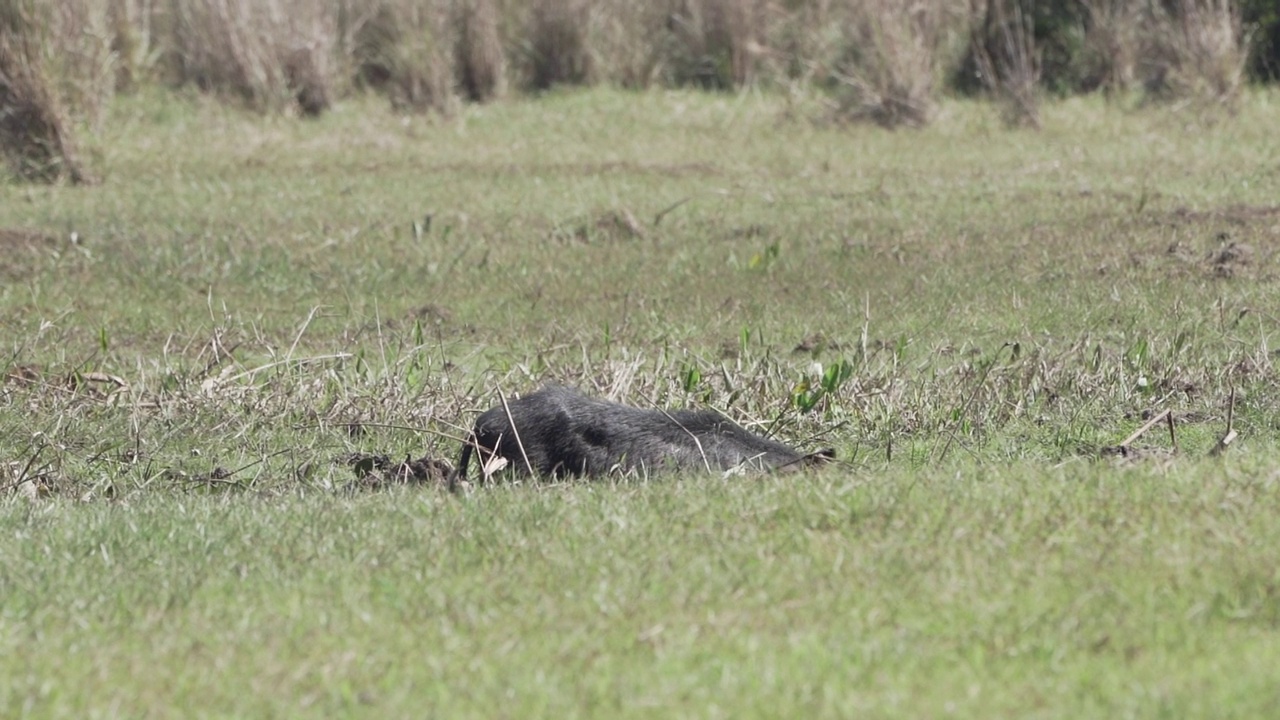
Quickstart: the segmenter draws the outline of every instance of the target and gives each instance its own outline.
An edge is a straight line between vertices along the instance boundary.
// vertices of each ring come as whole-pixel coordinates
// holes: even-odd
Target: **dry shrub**
[[[670,30],[671,18],[676,3],[670,0],[655,0],[651,2],[635,2],[631,0],[597,0],[592,18],[592,25],[588,31],[592,48],[593,64],[597,75],[626,88],[646,88],[661,80],[664,73],[668,70],[676,41]]]
[[[948,28],[961,27],[967,11],[950,0],[840,0],[832,3],[832,17],[838,22],[841,33],[837,45],[839,51],[831,66],[831,75],[843,89],[840,106],[841,116],[854,119],[869,119],[885,127],[922,126],[930,120],[934,110]]]
[[[667,60],[674,84],[692,84],[708,88],[726,88],[746,86],[756,81],[761,59],[768,53],[766,35],[771,18],[777,19],[782,12],[766,0],[684,0],[676,3],[669,17],[668,25],[675,38],[674,51]]]
[[[468,100],[483,101],[502,95],[505,89],[506,59],[500,32],[498,8],[494,0],[455,0],[454,13],[451,21],[455,29],[455,62],[457,84]]]
[[[773,21],[784,16],[780,6],[771,0],[656,0],[652,2],[628,2],[624,0],[534,0],[530,3],[507,2],[508,43],[515,55],[516,74],[522,86],[539,91],[556,84],[587,84],[600,81],[614,82],[624,87],[643,88],[657,82],[671,86],[693,85],[709,88],[740,87],[757,81],[763,62],[778,54],[770,50],[766,32]]]
[[[376,88],[386,89],[396,109],[418,112],[433,110],[449,112],[457,101],[455,89],[457,59],[459,47],[450,0],[383,0],[375,14],[363,23],[356,35],[355,52],[363,81]],[[482,90],[484,85],[476,84],[476,90]]]
[[[161,61],[161,38],[167,29],[165,22],[165,5],[163,0],[107,0],[107,19],[111,35],[111,49],[115,62],[115,85],[118,90],[128,90],[153,77]]]
[[[1087,13],[1088,25],[1085,33],[1086,51],[1097,61],[1096,84],[1109,96],[1124,95],[1136,87],[1137,73],[1137,61],[1141,54],[1140,40],[1144,17],[1142,0],[1081,0]]]
[[[1031,16],[1023,12],[1020,0],[974,0],[974,23],[971,46],[980,79],[985,87],[997,97],[1002,105],[1005,122],[1013,126],[1040,127],[1038,96],[1041,68]]]
[[[58,87],[58,93],[74,120],[96,128],[100,127],[115,91],[116,56],[111,47],[111,36],[107,0],[41,0],[49,5],[48,22],[48,40],[52,54],[47,56],[50,72]]]
[[[522,87],[536,91],[545,90],[560,84],[588,84],[596,80],[595,60],[589,44],[590,30],[600,10],[592,0],[508,0],[505,13],[516,61],[515,72]]]
[[[1248,39],[1243,27],[1239,5],[1233,0],[1176,0],[1170,10],[1159,4],[1152,9],[1155,32],[1150,36],[1152,45],[1147,54],[1151,60],[1146,85],[1154,95],[1224,107],[1234,112],[1242,96],[1245,78],[1245,69],[1249,54]]]
[[[28,181],[55,182],[64,179],[83,184],[93,180],[81,162],[72,133],[72,122],[53,75],[49,56],[60,47],[54,32],[66,26],[58,24],[63,20],[51,5],[33,0],[10,0],[0,5],[0,149],[8,166],[17,178]]]
[[[298,110],[307,115],[318,115],[331,105],[336,77],[331,63],[338,46],[336,6],[325,0],[173,0],[174,43],[182,79],[203,89],[238,96],[258,110]]]

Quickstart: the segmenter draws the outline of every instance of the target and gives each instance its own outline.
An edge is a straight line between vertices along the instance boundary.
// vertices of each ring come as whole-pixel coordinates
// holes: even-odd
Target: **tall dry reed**
[[[407,111],[450,111],[457,102],[457,37],[453,11],[449,0],[381,0],[375,13],[362,26],[356,35],[355,50],[363,82],[387,92],[396,108]]]
[[[954,28],[962,27],[968,8],[953,0],[833,0],[831,17],[840,32],[835,47],[838,54],[831,62],[830,74],[841,88],[841,115],[853,119],[868,119],[886,127],[926,125],[934,113],[939,86],[949,60],[946,45]]]
[[[1249,55],[1248,36],[1243,26],[1239,4],[1233,0],[1176,0],[1171,8],[1158,4],[1152,8],[1154,32],[1149,35],[1147,86],[1156,94],[1209,106],[1217,106],[1235,110],[1242,96],[1245,80],[1245,70]]]
[[[1006,125],[1040,128],[1039,99],[1041,70],[1040,57],[1037,51],[1033,19],[1019,0],[975,0],[971,49],[981,81],[1000,103]]]
[[[254,108],[266,110],[297,110],[309,116],[321,113],[331,105],[337,80],[332,63],[338,48],[337,6],[329,0],[172,0],[173,41],[180,79],[204,89],[238,97]]]
[[[67,8],[36,0],[10,0],[0,5],[0,152],[13,175],[22,181],[55,182],[65,179],[75,183],[93,182],[93,178],[81,160],[74,135],[73,120],[63,93],[69,88],[79,91],[76,74],[81,58],[58,58],[58,50],[67,48],[67,42],[56,33],[66,32],[73,18],[66,17]],[[56,58],[63,63],[65,82],[60,84],[52,69]],[[89,89],[84,97],[92,102],[94,93]]]

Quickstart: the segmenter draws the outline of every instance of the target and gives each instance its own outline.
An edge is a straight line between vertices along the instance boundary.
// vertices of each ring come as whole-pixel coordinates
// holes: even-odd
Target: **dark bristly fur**
[[[588,397],[573,389],[550,385],[528,395],[490,409],[477,418],[471,438],[463,446],[450,488],[465,478],[473,451],[482,465],[495,455],[504,459],[516,473],[553,477],[580,476],[597,477],[616,472],[649,472],[687,470],[725,471],[737,468],[788,472],[828,461],[834,457],[832,449],[804,455],[781,443],[755,435],[718,413],[710,410],[680,410],[670,411],[641,409]]]

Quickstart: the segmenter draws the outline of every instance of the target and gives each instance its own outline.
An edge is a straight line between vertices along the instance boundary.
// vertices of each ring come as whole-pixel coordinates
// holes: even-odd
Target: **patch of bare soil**
[[[1254,264],[1256,254],[1254,248],[1249,244],[1227,240],[1216,250],[1209,254],[1208,263],[1213,273],[1220,277],[1229,278],[1241,273]]]
[[[37,231],[18,228],[0,228],[0,278],[11,280],[20,279],[28,275],[32,270],[36,259],[40,253],[57,245],[57,239],[51,235]]]
[[[647,234],[644,226],[629,209],[623,208],[606,211],[592,217],[571,222],[552,230],[552,238],[563,241],[571,241],[587,243],[594,242],[608,242],[641,239]]]
[[[430,484],[442,488],[447,486],[448,479],[453,471],[452,466],[445,461],[427,456],[416,459],[408,457],[399,462],[392,461],[389,456],[360,453],[352,453],[341,457],[339,461],[351,468],[357,478],[346,486],[352,490],[379,490],[398,485],[421,485]]]
[[[422,172],[449,175],[475,175],[501,177],[509,177],[513,175],[525,175],[549,177],[586,177],[619,175],[663,177],[667,178],[712,177],[720,175],[720,170],[713,165],[702,162],[680,163],[658,163],[623,161],[610,161],[590,163],[569,162],[527,163],[448,163],[422,168]]]
[[[801,340],[792,350],[793,354],[812,354],[816,355],[826,350],[837,351],[842,350],[842,345],[832,340],[823,333],[819,332],[808,336]]]
[[[1263,222],[1280,222],[1280,206],[1260,206],[1240,204],[1235,204],[1220,208],[1198,211],[1184,207],[1180,207],[1170,213],[1172,219],[1184,222],[1195,222],[1224,221],[1231,224],[1240,225],[1245,225]]]
[[[1172,464],[1178,456],[1176,448],[1162,447],[1135,447],[1113,446],[1103,448],[1100,454],[1120,466],[1143,465],[1150,464],[1160,467],[1166,467]]]
[[[1273,259],[1280,246],[1280,206],[1233,205],[1209,210],[1192,210],[1182,207],[1171,212],[1146,215],[1132,230],[1140,236],[1154,230],[1157,234],[1153,240],[1128,250],[1128,264],[1137,267],[1163,268],[1172,273],[1202,275],[1226,279],[1237,278],[1260,279],[1272,277],[1275,273]]]

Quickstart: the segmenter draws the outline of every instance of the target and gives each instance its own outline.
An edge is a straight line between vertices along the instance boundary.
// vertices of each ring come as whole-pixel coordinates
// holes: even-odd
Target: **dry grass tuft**
[[[1089,51],[1098,64],[1096,81],[1098,86],[1109,96],[1121,96],[1136,88],[1138,75],[1138,58],[1142,56],[1141,38],[1143,22],[1143,3],[1138,0],[1082,0],[1088,19],[1085,41]]]
[[[158,33],[163,26],[163,12],[154,0],[107,0],[107,20],[111,35],[110,49],[115,62],[115,84],[117,89],[126,91],[152,76],[158,66],[161,54]]]
[[[0,6],[0,152],[16,177],[25,181],[55,182],[65,179],[75,183],[93,182],[92,178],[80,160],[73,135],[71,119],[50,71],[47,52],[52,49],[48,34],[56,27],[51,7],[28,0],[17,0]]]
[[[515,46],[519,48],[519,61],[516,70],[521,86],[534,91],[542,91],[561,84],[576,85],[592,83],[596,78],[595,61],[589,42],[590,30],[599,12],[597,5],[589,0],[533,0],[528,3],[513,3],[509,21],[517,30]]]
[[[374,15],[361,26],[356,36],[355,51],[363,80],[372,86],[386,89],[396,109],[420,112],[432,110],[449,112],[457,101],[455,86],[458,45],[448,0],[385,0]],[[475,90],[484,89],[478,83]]]
[[[398,109],[450,111],[459,100],[482,102],[505,94],[508,86],[536,93],[558,85],[609,83],[632,88],[660,85],[728,89],[757,85],[834,90],[840,118],[870,120],[887,127],[923,125],[931,119],[939,89],[965,52],[986,87],[1002,101],[1010,123],[1037,126],[1042,70],[1036,32],[1045,51],[1044,80],[1056,88],[1061,65],[1082,76],[1074,87],[1122,93],[1143,84],[1153,96],[1235,107],[1242,93],[1249,47],[1238,0],[1085,0],[1051,31],[1035,25],[1044,19],[1027,0],[601,0],[1,0],[11,13],[40,11],[41,80],[74,120],[98,128],[113,93],[150,80],[192,84],[264,111],[319,115],[354,85],[385,91]],[[1064,45],[1053,33],[1061,31],[1072,38]]]
[[[756,80],[762,59],[769,54],[767,34],[771,19],[780,19],[783,10],[764,0],[685,0],[677,4],[668,17],[668,26],[674,40],[671,55],[667,60],[674,84],[724,89],[752,84]]]
[[[455,29],[455,63],[458,87],[469,101],[482,102],[502,95],[505,91],[507,66],[505,52],[501,38],[498,9],[494,0],[456,0],[451,21]]]
[[[336,76],[332,64],[338,44],[338,21],[336,9],[322,0],[175,0],[172,9],[179,78],[206,90],[237,96],[258,110],[296,110],[310,116],[326,111],[332,101]]]
[[[594,69],[598,75],[627,88],[646,88],[664,79],[662,75],[670,70],[670,58],[675,42],[669,27],[674,4],[668,2],[658,1],[641,3],[624,0],[601,0],[597,4],[598,11],[593,15],[590,36]]]
[[[1005,122],[1012,126],[1040,127],[1038,92],[1041,72],[1040,56],[1037,52],[1032,18],[1024,13],[1019,0],[975,0],[971,47],[982,84],[1001,101]]]
[[[855,119],[869,119],[885,127],[920,126],[929,122],[935,108],[939,66],[947,31],[956,12],[955,4],[946,0],[916,0],[904,3],[893,0],[844,0],[844,4],[834,16],[840,27],[839,55],[833,66],[833,76],[846,92],[841,102],[841,115]]]
[[[45,60],[57,94],[73,119],[94,128],[100,127],[115,91],[117,59],[113,49],[107,0],[37,0],[41,22],[45,23],[42,42],[46,44]]]
[[[1170,10],[1158,4],[1153,10],[1153,26],[1158,29],[1150,35],[1151,46],[1146,54],[1152,64],[1147,86],[1156,96],[1163,95],[1172,99],[1196,102],[1208,106],[1220,106],[1234,112],[1242,96],[1245,79],[1245,69],[1249,54],[1249,40],[1243,26],[1239,4],[1233,0],[1177,0]]]

